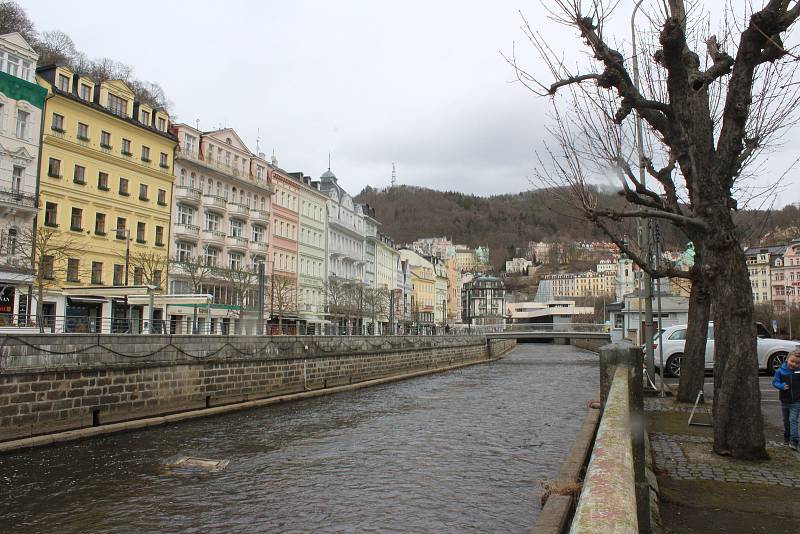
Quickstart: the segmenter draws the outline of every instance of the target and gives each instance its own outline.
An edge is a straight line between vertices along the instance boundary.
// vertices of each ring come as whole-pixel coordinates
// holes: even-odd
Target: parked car
[[[757,347],[758,366],[760,370],[772,373],[781,366],[790,352],[800,348],[800,343],[771,338],[769,332],[763,326],[758,328]],[[661,338],[663,342],[663,356],[665,375],[675,377],[680,376],[681,361],[683,356],[687,329],[687,325],[676,325],[664,329]],[[713,323],[709,322],[705,356],[705,368],[709,370],[713,369],[714,349],[714,328]],[[656,367],[660,373],[659,339],[657,334],[654,338],[653,345]]]

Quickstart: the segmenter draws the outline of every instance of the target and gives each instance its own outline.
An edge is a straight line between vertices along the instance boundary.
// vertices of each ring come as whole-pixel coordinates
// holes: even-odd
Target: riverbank
[[[773,534],[795,534],[800,524],[800,510],[796,505],[800,482],[800,457],[782,443],[781,432],[769,419],[764,423],[770,460],[758,463],[744,462],[718,456],[712,452],[713,435],[711,427],[687,425],[692,405],[676,403],[673,397],[645,399],[645,413],[659,489],[659,507],[664,530],[668,534],[679,534],[721,532],[767,532]],[[709,406],[703,406],[695,417],[695,421],[710,422]]]

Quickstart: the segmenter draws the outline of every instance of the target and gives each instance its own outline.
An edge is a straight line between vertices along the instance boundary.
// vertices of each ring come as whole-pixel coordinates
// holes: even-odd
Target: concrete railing
[[[603,533],[632,533],[651,532],[649,490],[645,474],[645,435],[643,414],[642,359],[641,350],[637,346],[624,342],[604,346],[600,350],[600,377],[602,408],[602,416],[570,532],[574,534]]]
[[[631,434],[629,424],[630,414],[628,394],[629,387],[628,370],[624,367],[618,367],[615,374],[595,441],[594,448],[570,532],[575,533],[629,533],[633,534],[638,533],[636,490]]]

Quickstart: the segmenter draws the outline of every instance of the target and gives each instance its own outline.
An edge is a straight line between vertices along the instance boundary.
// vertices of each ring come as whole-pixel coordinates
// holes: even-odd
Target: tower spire
[[[256,142],[257,140],[256,147],[256,154],[258,155],[260,152],[260,129],[257,129],[257,137]]]
[[[328,171],[332,170],[331,169],[331,154],[329,150],[328,159]]]
[[[392,164],[392,172],[391,183],[391,187],[395,187],[396,185],[396,169],[394,161]]]

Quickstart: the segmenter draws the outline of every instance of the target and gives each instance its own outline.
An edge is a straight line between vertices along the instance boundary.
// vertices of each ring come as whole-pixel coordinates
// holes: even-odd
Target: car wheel
[[[670,377],[680,377],[681,364],[683,355],[682,353],[678,353],[673,355],[668,358],[665,364],[665,376]]]
[[[767,372],[774,373],[780,367],[786,359],[788,354],[789,353],[781,351],[771,355],[767,363]]]

